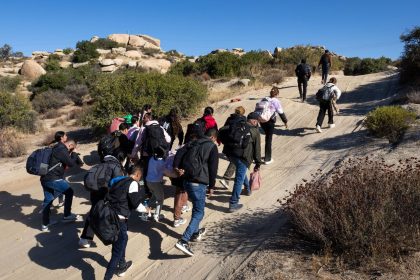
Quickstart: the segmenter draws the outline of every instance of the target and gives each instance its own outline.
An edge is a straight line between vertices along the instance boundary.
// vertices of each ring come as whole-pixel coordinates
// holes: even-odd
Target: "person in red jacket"
[[[218,131],[218,127],[216,121],[213,116],[214,112],[214,109],[211,107],[206,107],[204,111],[203,117],[201,118],[204,122],[205,123],[205,127],[206,133],[209,129],[213,128],[216,128]]]

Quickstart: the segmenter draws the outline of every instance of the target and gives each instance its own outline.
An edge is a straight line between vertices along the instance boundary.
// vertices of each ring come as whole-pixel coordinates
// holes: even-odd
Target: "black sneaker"
[[[187,241],[186,243],[185,241],[181,239],[175,244],[175,248],[179,249],[180,250],[185,254],[190,256],[194,256],[194,254],[189,245]]]
[[[206,232],[206,229],[204,228],[200,228],[198,232],[193,234],[190,241],[194,242],[199,241],[200,241]]]
[[[132,265],[132,261],[128,261],[124,264],[126,265],[123,267],[118,268],[117,273],[116,271],[117,276],[122,277],[123,277],[128,270]]]
[[[231,206],[230,204],[229,211],[231,213],[235,212],[237,211],[243,207],[243,204],[232,204]]]

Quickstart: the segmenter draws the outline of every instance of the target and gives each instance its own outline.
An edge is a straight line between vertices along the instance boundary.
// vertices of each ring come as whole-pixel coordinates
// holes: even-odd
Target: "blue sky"
[[[331,1],[272,1],[264,0],[252,1],[248,0],[238,1],[201,0],[191,1],[176,0],[130,1],[98,1],[94,0],[50,1],[22,1],[5,1],[2,5],[0,21],[0,45],[7,43],[11,45],[15,51],[22,51],[27,55],[36,50],[45,50],[52,51],[57,48],[74,47],[77,41],[91,38],[94,34],[103,38],[112,33],[148,34],[161,40],[161,45],[164,50],[175,49],[188,55],[202,55],[218,48],[232,48],[239,47],[247,50],[264,49],[273,50],[276,46],[287,47],[299,44],[322,45],[335,52],[346,56],[373,57],[386,56],[395,59],[399,57],[403,48],[398,36],[420,23],[420,0],[378,1],[376,0]]]

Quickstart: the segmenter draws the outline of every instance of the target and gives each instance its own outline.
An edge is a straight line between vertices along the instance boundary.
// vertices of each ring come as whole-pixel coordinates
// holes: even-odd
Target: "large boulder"
[[[137,35],[141,37],[145,40],[159,48],[160,48],[160,40],[156,38],[152,37],[148,35]]]
[[[21,76],[22,74],[26,79],[30,80],[34,80],[38,78],[44,74],[46,74],[46,71],[42,68],[43,67],[36,62],[37,61],[31,60],[26,60],[23,64],[19,72],[20,72]]]
[[[67,68],[71,66],[72,64],[71,62],[67,61],[61,61],[59,62],[60,68]]]
[[[32,56],[49,56],[50,54],[49,52],[45,51],[34,51],[33,53],[32,51]]]
[[[114,61],[114,62],[116,66],[120,66],[123,65],[124,61],[123,59],[117,58],[112,60]]]
[[[100,65],[103,66],[108,66],[113,65],[115,64],[114,60],[110,59],[104,59],[100,61]]]
[[[131,51],[126,51],[124,54],[124,56],[131,58],[140,58],[142,57],[142,53],[141,51],[133,50],[129,50]]]
[[[107,37],[110,40],[117,42],[117,43],[127,45],[129,41],[130,35],[126,34],[112,34]]]
[[[104,72],[113,72],[117,69],[115,65],[108,65],[110,66],[101,67],[101,71]]]
[[[166,73],[169,69],[171,65],[171,64],[168,60],[164,59],[157,59],[152,57],[150,58],[138,61],[137,66],[147,70],[151,70],[160,72],[161,73]]]
[[[215,54],[229,51],[226,49],[215,49],[217,50],[213,50],[211,53],[211,54]]]
[[[108,54],[111,53],[111,50],[107,49],[96,49],[99,54],[102,55]]]
[[[87,62],[78,63],[74,63],[72,64],[73,68],[74,68],[76,69],[89,64],[89,61],[85,61]]]
[[[131,46],[135,47],[148,48],[156,49],[160,49],[160,47],[148,41],[144,38],[136,35],[130,35],[128,44]]]
[[[99,37],[97,36],[93,36],[90,41],[92,43],[93,43],[99,40]]]
[[[132,60],[128,62],[128,67],[131,68],[136,68],[137,66],[137,61],[132,61]]]
[[[118,47],[116,48],[112,48],[112,53],[115,54],[124,54],[126,52],[126,48],[122,47]]]

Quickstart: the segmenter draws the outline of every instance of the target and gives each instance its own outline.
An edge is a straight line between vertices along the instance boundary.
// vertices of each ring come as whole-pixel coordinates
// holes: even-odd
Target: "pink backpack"
[[[125,119],[123,118],[114,118],[112,121],[112,122],[109,128],[108,129],[108,134],[109,134],[119,129],[119,126],[120,124],[125,122]]]
[[[267,97],[265,97],[262,99],[256,104],[255,111],[259,116],[259,122],[262,123],[268,122],[273,116],[273,111],[271,107],[271,98]]]

